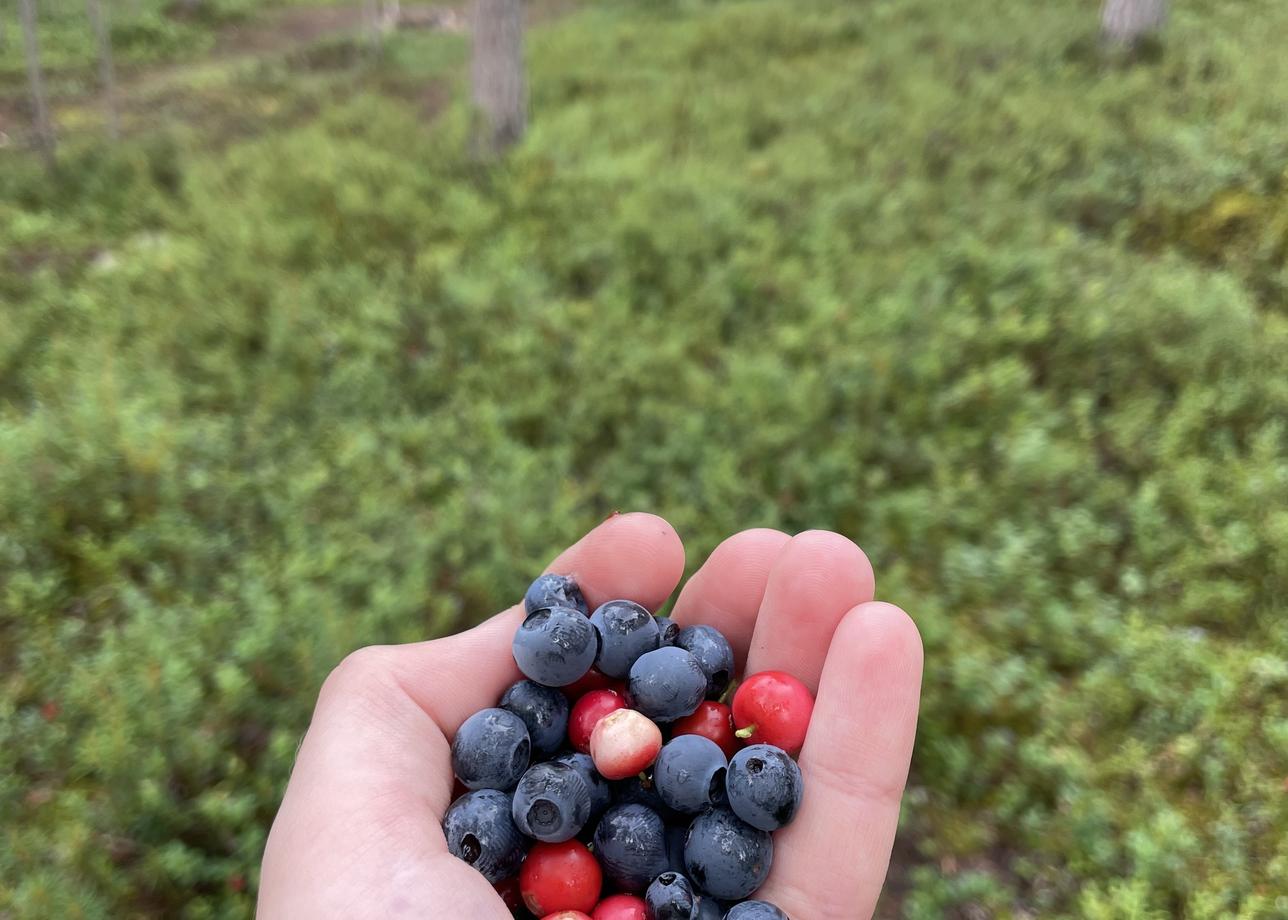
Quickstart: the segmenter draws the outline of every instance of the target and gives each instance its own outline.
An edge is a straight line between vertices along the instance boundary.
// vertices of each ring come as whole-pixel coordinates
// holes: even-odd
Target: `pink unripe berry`
[[[609,780],[618,780],[637,775],[653,764],[662,746],[662,734],[657,725],[638,711],[630,709],[620,709],[601,718],[592,731],[590,741],[590,754],[599,773]]]

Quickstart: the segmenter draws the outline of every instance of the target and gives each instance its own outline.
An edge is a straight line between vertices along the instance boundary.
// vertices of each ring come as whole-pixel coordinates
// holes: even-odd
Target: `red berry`
[[[631,709],[621,709],[602,718],[595,727],[590,740],[590,754],[599,773],[610,781],[638,775],[655,761],[662,745],[662,734],[657,725],[643,714]]]
[[[523,903],[518,876],[495,883],[494,887],[504,902],[507,908],[513,911],[523,906]]]
[[[598,862],[585,845],[575,840],[556,843],[536,843],[521,866],[519,881],[523,899],[529,910],[540,916],[560,911],[589,911],[597,903],[602,887],[602,875]]]
[[[590,737],[599,720],[611,713],[626,708],[626,702],[623,696],[611,690],[602,689],[589,692],[576,701],[570,712],[568,727],[569,740],[575,749],[583,753],[590,753]]]
[[[540,920],[593,920],[590,916],[581,911],[571,910],[567,910],[549,914]]]
[[[811,693],[801,681],[783,671],[764,671],[748,677],[737,689],[732,702],[733,719],[738,729],[736,735],[747,743],[765,743],[775,745],[793,755],[798,753],[804,742],[812,713],[814,702]]]
[[[591,920],[648,920],[647,908],[645,902],[637,897],[625,894],[617,894],[609,897],[600,902],[591,913]]]
[[[672,728],[672,737],[688,734],[696,734],[707,738],[715,742],[727,757],[731,757],[740,749],[741,744],[735,736],[731,709],[728,705],[714,701],[703,701],[694,713],[675,722]]]
[[[594,690],[607,689],[615,690],[624,696],[625,681],[614,680],[596,669],[592,668],[582,677],[570,684],[560,688],[569,699],[574,701]]]

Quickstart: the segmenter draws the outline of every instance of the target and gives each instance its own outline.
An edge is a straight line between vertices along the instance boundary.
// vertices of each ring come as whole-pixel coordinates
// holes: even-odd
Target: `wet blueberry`
[[[642,893],[658,875],[668,871],[663,821],[657,813],[642,805],[628,804],[611,807],[601,818],[594,835],[594,850],[600,860],[605,876],[618,888],[629,893]]]
[[[765,743],[746,747],[730,760],[726,783],[729,807],[745,822],[764,831],[772,831],[785,826],[794,819],[802,799],[803,781],[799,766],[781,749]]]
[[[530,586],[525,594],[524,601],[526,612],[531,613],[543,608],[554,607],[569,607],[577,610],[587,616],[589,612],[588,606],[577,584],[571,577],[552,573],[539,576]]]
[[[542,758],[548,757],[562,746],[566,734],[570,707],[567,698],[560,691],[529,680],[522,680],[509,687],[501,697],[500,707],[520,717],[527,728],[535,755]]]
[[[533,766],[523,774],[513,795],[512,815],[515,824],[523,833],[540,841],[554,843],[572,839],[588,821],[591,807],[591,793],[586,782],[575,768],[567,764],[547,761]]]
[[[465,793],[447,809],[442,826],[451,854],[472,865],[492,883],[511,877],[518,871],[525,852],[525,841],[511,818],[511,796],[498,790],[487,789]]]
[[[467,788],[474,789],[490,788],[504,790],[512,789],[529,765],[531,744],[525,724],[517,715],[503,709],[489,708],[471,715],[460,727],[451,745],[451,757],[454,773]]]
[[[716,898],[734,900],[747,897],[762,885],[772,866],[773,845],[769,834],[747,824],[726,808],[714,808],[695,818],[690,827],[685,846],[685,862],[689,879],[703,891]]]
[[[769,902],[758,900],[747,900],[733,906],[725,915],[724,920],[791,920],[784,912]]]
[[[693,713],[704,698],[707,686],[707,678],[694,656],[682,649],[674,647],[662,647],[644,654],[632,666],[628,683],[628,695],[634,707],[656,722],[671,722]]]
[[[525,676],[542,685],[556,687],[571,684],[586,674],[593,664],[598,651],[597,633],[586,616],[573,608],[565,607],[540,608],[529,614],[517,630],[512,647],[515,660]]]
[[[664,745],[654,765],[654,784],[660,797],[668,807],[685,814],[697,814],[707,807],[724,802],[724,790],[727,761],[719,746],[709,739],[699,735],[679,735]]]
[[[603,674],[615,678],[626,678],[631,667],[640,656],[658,647],[659,633],[657,621],[645,608],[629,600],[610,600],[596,609],[589,619],[599,635],[599,652],[594,664]]]
[[[734,672],[734,657],[732,648],[722,633],[713,627],[705,625],[696,625],[683,628],[674,642],[675,646],[684,649],[694,656],[707,678],[706,696],[718,699],[728,686]]]
[[[650,920],[695,920],[697,913],[697,898],[689,881],[683,874],[671,870],[660,874],[649,886],[644,898]]]

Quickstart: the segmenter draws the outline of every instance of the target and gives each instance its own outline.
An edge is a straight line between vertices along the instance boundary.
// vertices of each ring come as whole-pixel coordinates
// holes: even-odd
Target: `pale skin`
[[[801,920],[848,920],[871,917],[885,879],[913,745],[922,673],[922,646],[913,620],[892,604],[874,601],[873,569],[858,545],[835,533],[811,530],[794,536],[758,528],[736,534],[717,547],[681,591],[671,614],[680,624],[712,624],[727,635],[746,673],[779,668],[800,677],[817,695],[816,709],[799,761],[807,790],[796,822],[775,834],[774,868],[759,895]],[[523,611],[520,603],[467,632],[426,643],[363,648],[347,657],[325,680],[264,854],[258,911],[265,920],[431,917],[506,920],[510,914],[482,875],[449,854],[439,824],[453,792],[448,741],[468,715],[494,704],[507,686],[520,678],[509,648]],[[556,558],[546,570],[575,576],[591,607],[624,596],[657,610],[675,590],[685,567],[684,549],[674,529],[660,517],[637,513],[612,516]]]

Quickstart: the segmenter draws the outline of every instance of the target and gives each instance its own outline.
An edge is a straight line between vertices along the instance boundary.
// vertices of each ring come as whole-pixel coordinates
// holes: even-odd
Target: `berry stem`
[[[744,740],[753,736],[756,730],[757,724],[753,723],[743,728],[739,729],[734,733],[736,737]]]

